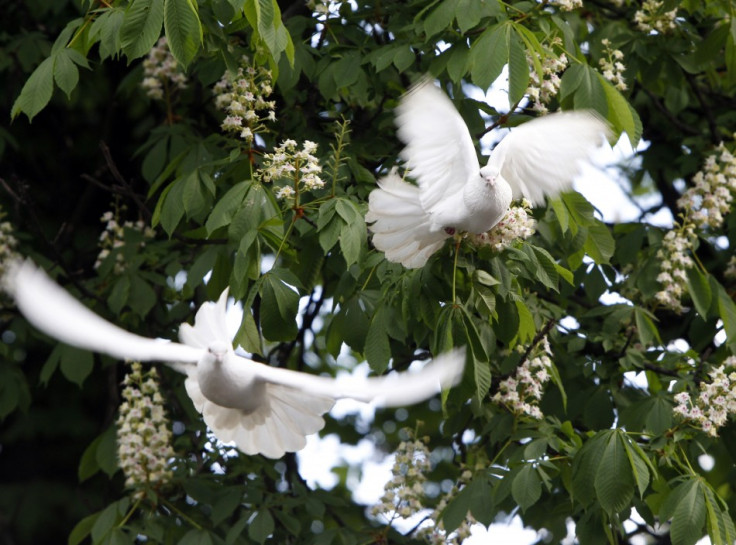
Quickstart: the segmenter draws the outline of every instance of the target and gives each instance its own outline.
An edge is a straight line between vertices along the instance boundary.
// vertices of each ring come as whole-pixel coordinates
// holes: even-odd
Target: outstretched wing
[[[589,111],[572,111],[551,114],[530,121],[513,129],[494,149],[487,164],[499,168],[501,176],[511,185],[514,199],[525,197],[534,205],[543,205],[546,196],[553,195],[571,188],[573,180],[579,173],[582,163],[588,161],[593,153],[601,144],[610,131],[608,124],[598,115]]]
[[[225,288],[217,302],[206,302],[201,305],[196,314],[193,326],[187,323],[181,323],[179,330],[179,340],[187,346],[208,350],[215,343],[227,346],[232,346],[232,340],[228,334],[226,306],[230,288]]]
[[[396,110],[396,120],[398,136],[406,144],[400,155],[409,168],[411,176],[416,179],[421,189],[421,202],[424,209],[428,211],[443,200],[446,195],[461,191],[470,176],[478,173],[479,165],[474,146],[466,124],[447,95],[434,85],[430,79],[423,79],[403,96]]]
[[[201,358],[203,350],[160,339],[149,339],[128,332],[105,320],[90,310],[49,278],[43,270],[39,268],[30,260],[16,262],[11,264],[3,279],[3,286],[14,299],[18,308],[28,321],[42,332],[63,342],[83,349],[104,353],[117,358],[140,361],[150,361],[154,360],[170,362],[195,363]]]
[[[420,370],[415,372],[394,373],[385,376],[368,378],[347,376],[335,378],[316,376],[261,364],[249,369],[266,382],[300,390],[307,394],[329,397],[333,399],[350,398],[383,407],[404,406],[420,402],[457,383],[461,378],[465,362],[465,349],[457,349],[438,356]]]

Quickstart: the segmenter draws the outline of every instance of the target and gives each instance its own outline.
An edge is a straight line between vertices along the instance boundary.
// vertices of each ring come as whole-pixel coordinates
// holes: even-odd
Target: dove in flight
[[[162,361],[186,375],[185,388],[195,407],[215,436],[223,442],[234,442],[241,451],[250,455],[259,453],[270,458],[279,458],[286,452],[296,452],[306,445],[306,436],[321,430],[324,425],[322,415],[331,409],[338,398],[350,398],[384,407],[409,405],[427,399],[444,388],[448,388],[460,381],[465,361],[464,349],[457,349],[439,356],[416,372],[393,373],[382,377],[366,378],[349,376],[336,378],[316,376],[267,365],[236,354],[227,333],[226,316],[227,288],[216,302],[206,302],[197,311],[193,326],[184,322],[179,329],[180,343],[142,337],[126,331],[100,317],[51,280],[46,273],[29,260],[11,264],[3,280],[4,287],[28,321],[41,331],[62,342],[84,349],[104,353],[120,359],[143,361]]]
[[[512,129],[493,150],[486,166],[480,167],[468,128],[447,95],[428,79],[424,79],[404,94],[396,110],[397,135],[405,145],[400,155],[418,186],[408,183],[394,170],[378,181],[378,186],[369,194],[369,209],[365,218],[373,235],[373,246],[385,253],[387,259],[413,269],[424,266],[430,256],[442,247],[446,239],[460,232],[478,234],[488,231],[503,218],[512,200],[524,197],[533,205],[543,204],[545,197],[569,189],[583,162],[587,161],[609,131],[607,123],[594,113],[586,111],[560,112],[537,118]]]

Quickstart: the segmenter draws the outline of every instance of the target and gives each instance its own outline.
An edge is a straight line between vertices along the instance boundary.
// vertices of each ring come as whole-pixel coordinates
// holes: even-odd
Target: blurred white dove
[[[480,167],[468,128],[448,97],[428,79],[424,79],[405,94],[396,110],[397,133],[405,146],[400,155],[418,186],[406,182],[394,171],[378,181],[379,187],[369,194],[369,210],[365,218],[373,235],[373,246],[386,253],[386,258],[410,268],[422,267],[431,255],[442,247],[446,239],[460,232],[478,234],[488,231],[503,218],[512,200],[524,197],[534,205],[544,204],[544,197],[569,189],[583,162],[588,160],[610,129],[598,115],[585,111],[557,113],[535,119],[515,128],[494,148],[486,166]]]
[[[286,452],[296,452],[306,445],[306,436],[321,430],[324,425],[323,414],[330,410],[338,398],[351,398],[381,406],[401,406],[419,402],[460,381],[465,361],[464,350],[454,350],[436,358],[417,372],[396,373],[376,378],[340,377],[322,377],[265,365],[234,353],[231,340],[227,334],[226,318],[227,288],[216,302],[205,302],[196,313],[194,326],[185,323],[180,326],[179,335],[183,344],[137,336],[109,323],[83,305],[54,282],[30,261],[13,263],[3,279],[4,286],[28,321],[43,332],[63,342],[84,349],[105,353],[117,358],[142,361],[159,360],[187,375],[184,387],[207,425],[218,439],[224,442],[233,442],[246,454],[262,454],[270,458],[279,458]]]

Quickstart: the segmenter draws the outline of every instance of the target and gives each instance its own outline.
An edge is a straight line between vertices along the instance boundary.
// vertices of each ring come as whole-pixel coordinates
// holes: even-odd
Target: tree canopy
[[[295,454],[278,460],[240,454],[212,437],[186,395],[182,377],[164,366],[132,365],[56,343],[27,324],[6,296],[0,314],[0,534],[6,543],[308,543],[323,544],[461,542],[471,526],[516,514],[548,544],[562,541],[571,527],[580,544],[663,543],[691,545],[707,534],[715,545],[736,541],[731,510],[736,509],[736,303],[736,216],[730,210],[736,186],[736,20],[732,1],[602,0],[279,1],[273,0],[28,0],[6,6],[0,44],[1,98],[9,123],[0,128],[0,270],[13,255],[29,256],[94,311],[127,329],[150,337],[175,338],[177,326],[227,287],[244,310],[233,342],[261,362],[333,377],[365,360],[374,376],[407,368],[412,361],[465,345],[468,359],[462,384],[427,402],[401,410],[378,410],[370,424],[351,416],[328,419],[322,434],[335,434],[347,445],[366,438],[395,459],[394,475],[378,505],[362,506],[350,494],[357,467],[332,467],[340,482],[332,490],[311,489],[300,475]],[[620,179],[641,216],[630,222],[606,222],[580,193],[571,190],[533,210],[516,203],[505,221],[487,234],[449,243],[420,269],[405,269],[374,249],[364,214],[377,178],[401,164],[393,110],[405,90],[428,73],[452,96],[476,141],[555,110],[596,110],[637,152],[618,167]],[[414,531],[396,530],[391,522],[421,511],[426,517]],[[477,99],[496,82],[509,96],[501,105]],[[671,228],[651,223],[660,211],[674,218]],[[155,465],[134,457],[148,448]]]

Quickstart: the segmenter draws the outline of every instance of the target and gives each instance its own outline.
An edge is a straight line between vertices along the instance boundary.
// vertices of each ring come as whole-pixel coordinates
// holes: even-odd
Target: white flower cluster
[[[448,535],[444,527],[443,521],[439,520],[447,506],[458,494],[462,487],[466,486],[471,480],[473,475],[472,471],[465,469],[461,474],[458,480],[449,493],[441,498],[433,512],[429,515],[429,519],[434,524],[421,527],[417,532],[417,537],[424,537],[427,542],[433,545],[458,545],[471,536],[471,526],[477,522],[471,513],[467,512],[465,517],[461,522],[457,529]]]
[[[424,484],[427,479],[425,474],[431,469],[430,454],[425,441],[415,438],[411,430],[405,429],[409,439],[400,443],[394,455],[394,463],[392,467],[392,477],[385,486],[385,490],[377,505],[372,507],[371,514],[376,517],[383,516],[389,524],[398,517],[407,518],[417,513],[425,508],[423,504],[424,495]]]
[[[553,0],[549,3],[557,6],[563,11],[572,11],[583,6],[583,0]]]
[[[684,310],[681,301],[681,297],[685,293],[687,285],[687,270],[695,264],[689,253],[693,246],[696,237],[693,223],[685,222],[680,228],[671,230],[665,236],[661,246],[656,255],[660,262],[660,273],[657,277],[657,281],[661,284],[662,289],[654,295],[659,304],[675,312],[679,313]]]
[[[18,254],[16,253],[17,241],[13,233],[14,231],[10,222],[4,221],[0,221],[0,278],[3,278],[7,264],[19,258]],[[0,218],[1,220],[4,214],[0,208]]]
[[[187,78],[168,48],[166,37],[161,37],[156,44],[151,50],[143,62],[144,78],[141,85],[151,99],[162,99],[171,89],[182,89],[186,88],[187,82]]]
[[[725,217],[730,211],[736,184],[736,158],[721,142],[713,154],[708,156],[703,167],[693,178],[694,185],[682,195],[677,204],[683,210],[681,226],[667,233],[657,256],[661,261],[661,272],[657,278],[663,289],[656,294],[657,301],[664,306],[676,312],[683,312],[683,307],[680,300],[686,289],[687,281],[686,270],[694,265],[693,259],[689,256],[696,239],[696,230],[717,229],[722,227]]]
[[[614,85],[614,87],[620,91],[624,91],[628,88],[622,73],[627,69],[621,61],[624,57],[623,52],[617,49],[612,49],[609,39],[603,39],[601,42],[604,47],[603,53],[607,56],[599,60],[599,64],[604,78]]]
[[[159,391],[155,367],[144,374],[140,362],[132,362],[130,371],[126,376],[123,383],[125,387],[122,392],[124,400],[119,409],[117,424],[118,462],[126,477],[125,486],[134,490],[134,497],[143,497],[145,489],[158,488],[172,479],[172,473],[169,467],[169,461],[174,455],[168,421],[163,406],[163,399]]]
[[[540,81],[540,75],[534,68],[530,72],[530,84],[526,91],[526,93],[532,101],[532,109],[543,114],[548,112],[547,106],[557,94],[559,90],[561,82],[560,74],[565,70],[568,64],[568,59],[564,53],[557,56],[549,49],[546,54],[541,60],[542,73]],[[531,68],[533,65],[532,60],[527,52],[527,61]],[[552,45],[557,45],[557,42],[553,42]],[[535,53],[538,57],[540,53]]]
[[[241,58],[241,65],[236,74],[226,71],[214,87],[215,99],[215,104],[217,108],[228,113],[220,126],[225,132],[234,134],[249,144],[253,141],[255,134],[265,129],[264,122],[276,120],[275,101],[267,100],[273,91],[272,85],[273,79],[271,71],[261,66],[252,65],[246,55]]]
[[[299,192],[322,188],[325,184],[324,180],[318,175],[323,171],[315,154],[317,150],[317,144],[309,140],[304,141],[300,150],[296,141],[287,139],[271,153],[264,154],[264,161],[259,173],[264,182],[273,182],[279,180],[289,180],[292,184],[280,187],[276,194],[278,199],[291,199],[296,197]]]
[[[703,229],[707,227],[718,228],[722,226],[726,214],[730,211],[733,198],[733,193],[736,189],[736,157],[726,148],[724,144],[720,143],[715,152],[708,157],[702,170],[696,173],[693,179],[694,185],[687,190],[678,201],[678,205],[698,228]]]
[[[492,401],[507,408],[512,412],[518,415],[525,415],[539,420],[543,418],[543,414],[537,404],[542,397],[545,383],[549,381],[551,377],[549,370],[553,364],[550,358],[552,352],[548,341],[545,336],[540,343],[541,349],[537,348],[533,357],[527,357],[516,370],[513,376],[501,381],[497,393],[492,397]],[[522,351],[524,347],[517,348]]]
[[[94,265],[94,269],[99,269],[105,259],[106,259],[116,250],[122,248],[125,244],[125,230],[127,229],[140,231],[145,239],[151,239],[155,237],[155,231],[145,224],[144,220],[139,220],[136,222],[126,221],[121,225],[116,217],[117,213],[109,211],[104,213],[100,219],[105,224],[105,228],[99,238],[100,252]],[[118,275],[124,272],[126,265],[124,256],[121,252],[117,252],[115,258],[114,273]],[[145,246],[145,241],[141,241],[139,245],[141,247]]]
[[[517,240],[524,240],[532,236],[535,232],[536,226],[536,222],[531,215],[531,204],[525,199],[523,199],[520,206],[511,206],[502,220],[487,232],[479,234],[469,235],[468,240],[477,246],[489,246],[496,251],[500,251],[509,246]]]
[[[426,509],[424,485],[427,479],[426,474],[431,470],[430,454],[427,444],[427,438],[417,439],[411,429],[403,429],[409,439],[401,442],[395,454],[394,464],[392,468],[392,477],[386,485],[384,494],[380,499],[380,503],[372,507],[371,514],[375,517],[383,517],[389,525],[399,517],[404,518],[410,517]],[[427,523],[423,524],[416,532],[415,537],[422,538],[433,545],[458,544],[470,536],[470,526],[476,522],[469,512],[459,527],[449,535],[444,529],[440,519],[449,502],[456,496],[460,488],[469,483],[473,472],[464,470],[457,483],[449,493],[441,499],[426,519]]]
[[[729,415],[736,414],[736,372],[732,371],[727,374],[725,369],[733,369],[736,365],[736,357],[731,356],[719,367],[714,369],[709,372],[710,381],[700,383],[700,391],[698,396],[694,401],[688,392],[681,392],[675,395],[674,399],[677,403],[673,410],[675,414],[699,427],[711,437],[718,437],[718,429],[726,424]]]
[[[676,18],[677,8],[669,11],[663,11],[662,8],[665,3],[661,0],[645,0],[642,5],[642,8],[635,13],[634,20],[639,31],[650,33],[649,32],[665,33],[676,28],[675,19]]]

